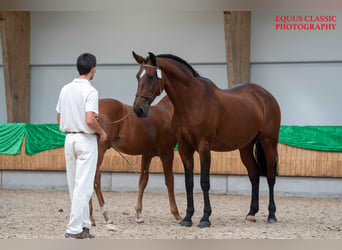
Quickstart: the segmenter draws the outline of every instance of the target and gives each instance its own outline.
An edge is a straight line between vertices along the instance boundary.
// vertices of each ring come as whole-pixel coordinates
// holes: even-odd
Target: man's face
[[[96,67],[94,67],[91,69],[91,73],[90,71],[91,75],[90,80],[93,80],[94,77],[96,72]]]

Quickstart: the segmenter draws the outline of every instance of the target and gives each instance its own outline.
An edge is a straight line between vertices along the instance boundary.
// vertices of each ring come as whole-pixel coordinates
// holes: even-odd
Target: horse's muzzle
[[[134,106],[133,110],[138,117],[147,117],[149,109],[149,105],[140,105],[138,106]]]

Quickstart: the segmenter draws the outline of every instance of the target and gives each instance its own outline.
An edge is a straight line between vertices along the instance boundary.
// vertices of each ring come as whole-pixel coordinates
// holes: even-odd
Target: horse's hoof
[[[138,218],[138,216],[135,220],[137,224],[138,223],[139,224],[144,223],[144,219],[142,218]]]
[[[181,224],[183,219],[181,218],[183,217],[178,216],[180,217],[176,217],[176,221],[180,224]]]
[[[112,231],[118,232],[122,231],[118,228],[112,223],[108,224],[106,224],[106,226],[107,230]]]
[[[267,222],[270,224],[277,223],[277,219],[275,217],[273,218],[268,218]]]
[[[199,228],[203,228],[210,227],[211,226],[211,222],[209,221],[200,221],[200,223],[198,225]]]
[[[255,223],[256,221],[256,220],[255,216],[251,215],[247,215],[246,217],[246,221],[249,222]]]
[[[181,226],[186,227],[191,227],[192,225],[192,221],[188,221],[184,220],[180,223]]]
[[[140,223],[138,224],[144,223],[144,219],[142,213],[138,213],[135,219],[136,223]]]
[[[109,220],[104,222],[107,224],[113,224],[113,220]]]

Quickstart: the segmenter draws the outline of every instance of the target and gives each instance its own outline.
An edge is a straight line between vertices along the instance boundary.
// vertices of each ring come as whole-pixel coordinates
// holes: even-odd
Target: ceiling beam
[[[250,56],[251,22],[251,11],[225,11],[224,14],[225,43],[226,47],[227,77],[228,75],[228,87],[232,87],[237,84],[242,83],[250,82]]]
[[[7,112],[7,122],[12,123],[17,123],[21,122],[24,123],[29,122],[30,98],[30,12],[0,12],[0,31],[4,77]]]

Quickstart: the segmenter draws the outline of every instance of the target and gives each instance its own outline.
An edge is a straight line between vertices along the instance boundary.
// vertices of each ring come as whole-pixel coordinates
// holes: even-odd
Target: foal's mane
[[[160,54],[155,57],[160,58],[166,58],[171,59],[180,63],[181,63],[189,68],[192,72],[194,77],[198,77],[200,76],[198,72],[195,70],[193,68],[190,64],[183,59],[177,56],[170,54]]]

